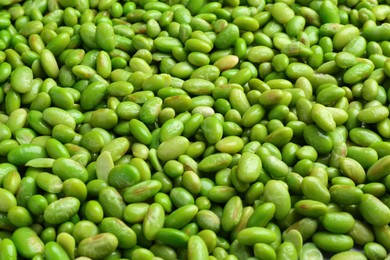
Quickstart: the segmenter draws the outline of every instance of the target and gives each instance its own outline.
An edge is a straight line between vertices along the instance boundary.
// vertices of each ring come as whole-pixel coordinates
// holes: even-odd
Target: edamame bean
[[[367,178],[371,181],[376,181],[381,179],[386,176],[386,173],[384,171],[384,170],[387,166],[388,161],[389,162],[390,157],[384,156],[386,157],[381,158],[370,167],[367,172]]]
[[[353,226],[354,226],[355,222],[354,218],[349,213],[345,212],[327,212],[329,213],[325,214],[322,220],[322,223],[327,230],[333,233],[346,233],[352,230]]]
[[[363,194],[363,192],[358,188],[353,186],[337,184],[336,185],[332,185],[329,190],[332,200],[338,203],[344,204],[347,205],[351,205],[359,203]]]
[[[344,175],[348,177],[353,180],[357,184],[364,183],[366,176],[365,172],[363,168],[358,162],[353,159],[346,157],[340,159],[340,167]]]
[[[106,216],[113,217],[122,218],[126,205],[122,197],[119,193],[115,188],[108,186],[106,186],[101,188],[98,192],[98,200],[103,209],[105,217]]]
[[[52,168],[53,173],[59,177],[63,180],[65,180],[71,178],[77,178],[84,182],[88,179],[88,173],[87,171],[81,164],[74,160],[69,158],[59,158],[54,161]]]
[[[359,205],[359,210],[365,220],[369,222],[371,224],[377,226],[386,225],[388,221],[388,217],[386,216],[390,215],[390,211],[386,205],[384,204],[377,198],[370,194],[363,194],[361,198],[361,201]]]
[[[109,233],[100,233],[100,234],[84,239],[80,242],[78,246],[77,251],[79,255],[89,257],[93,259],[106,257],[107,256],[114,252],[118,245],[118,239],[113,234]]]
[[[290,197],[289,193],[288,193],[286,185],[282,182],[277,180],[271,180],[264,186],[263,199],[266,201],[274,203],[276,207],[275,214],[275,218],[278,219],[282,219],[287,216],[287,215],[291,208],[291,204]]]
[[[157,233],[157,239],[161,241],[163,243],[170,246],[175,247],[183,248],[187,247],[188,242],[190,237],[184,232],[183,231],[171,228],[161,228]]]
[[[118,246],[119,248],[123,248],[125,249],[134,247],[136,243],[136,235],[133,230],[129,227],[122,221],[119,219],[112,217],[108,217],[103,219],[99,226],[102,232],[107,232],[115,235],[118,240]]]
[[[51,241],[45,244],[45,246],[44,255],[46,259],[59,259],[57,258],[66,259],[70,259],[66,252],[57,242]]]
[[[159,204],[155,203],[150,205],[144,219],[143,228],[143,232],[146,239],[150,240],[154,240],[157,235],[157,233],[164,225],[164,211],[163,207]]]
[[[321,258],[323,257],[321,252],[320,251],[314,243],[306,243],[302,246],[302,250],[299,256],[301,260],[302,259],[310,259],[313,257],[317,257]]]
[[[247,226],[249,227],[256,226],[263,227],[267,225],[268,223],[274,216],[276,208],[275,206],[276,205],[271,202],[267,202],[263,204],[255,208],[255,209],[252,214],[248,220]]]
[[[25,66],[21,66],[12,71],[11,76],[11,83],[14,90],[20,93],[26,93],[30,91],[31,91],[32,86],[33,74],[31,69]]]
[[[1,197],[3,202],[0,209],[1,212],[5,212],[5,213],[9,211],[9,209],[17,205],[17,201],[14,195],[9,191],[3,188],[0,188],[0,197]]]
[[[226,203],[222,216],[221,223],[222,227],[225,231],[229,231],[233,229],[238,223],[240,221],[242,209],[242,203],[241,199],[237,196],[230,198],[230,200]]]
[[[381,258],[382,257],[386,257],[386,250],[383,246],[379,244],[374,242],[369,242],[371,243],[367,243],[364,247],[364,254],[369,258],[373,258],[377,257]]]
[[[273,248],[267,244],[265,243],[256,243],[254,247],[254,254],[257,258],[262,259],[276,259],[276,254]]]
[[[334,234],[326,232],[319,232],[313,235],[313,242],[321,249],[331,252],[341,252],[346,251],[352,248],[354,243],[351,237],[347,235],[338,234]]]
[[[0,243],[0,247],[1,251],[0,256],[1,259],[13,259],[11,260],[17,259],[17,251],[15,246],[12,240],[8,238],[4,238]]]
[[[194,218],[198,211],[198,207],[190,204],[191,205],[186,205],[177,209],[171,213],[167,216],[166,216],[164,225],[168,228],[174,228],[179,229],[183,227],[187,224]]]
[[[331,260],[344,259],[366,259],[366,256],[359,252],[349,251],[345,252],[338,253],[332,256]]]
[[[43,254],[44,252],[45,245],[44,244],[37,234],[31,228],[27,227],[21,227],[14,231],[12,235],[12,240],[15,246],[18,253],[22,256],[28,258],[32,258],[35,256]]]
[[[189,259],[194,260],[200,259],[204,259],[208,257],[208,252],[206,244],[202,239],[200,236],[195,235],[190,237],[188,243],[188,255]]]
[[[49,204],[47,208],[44,211],[43,216],[45,220],[49,223],[54,224],[60,224],[66,221],[71,219],[78,211],[80,206],[80,203],[78,199],[71,197],[66,197]]]
[[[237,176],[241,181],[246,182],[253,182],[259,177],[262,164],[260,158],[255,154],[251,153],[247,152],[249,153],[243,153],[238,162],[237,171]]]
[[[22,144],[18,146],[9,151],[7,158],[9,162],[15,165],[22,165],[33,159],[38,158],[42,158],[46,157],[46,152],[44,148],[40,146],[31,144]]]
[[[125,189],[124,193],[124,197],[125,201],[129,203],[132,202],[141,202],[146,200],[154,196],[160,190],[162,185],[159,181],[155,180],[146,180]]]
[[[311,200],[301,200],[296,203],[295,203],[294,207],[297,212],[305,216],[310,217],[319,217],[324,215],[327,213],[328,209],[325,204],[319,201]]]
[[[253,245],[257,243],[266,243],[268,244],[276,240],[276,235],[270,230],[266,228],[260,227],[251,227],[249,228],[243,229],[243,230],[239,232],[237,238],[240,243],[244,245]]]

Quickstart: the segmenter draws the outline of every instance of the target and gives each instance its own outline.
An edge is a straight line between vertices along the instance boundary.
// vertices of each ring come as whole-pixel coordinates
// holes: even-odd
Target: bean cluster
[[[123,1],[109,0],[0,0],[0,260],[33,259],[63,260],[70,259],[188,259],[192,260],[279,259],[390,259],[390,117],[390,2],[386,0],[145,0]]]

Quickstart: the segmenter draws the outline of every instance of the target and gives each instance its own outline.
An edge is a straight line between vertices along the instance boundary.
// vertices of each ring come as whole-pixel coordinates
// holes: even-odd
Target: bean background
[[[390,259],[390,123],[389,114],[390,82],[390,6],[388,0],[220,0],[143,0],[127,1],[105,0],[0,0],[0,260],[27,259],[106,259],[211,259]]]

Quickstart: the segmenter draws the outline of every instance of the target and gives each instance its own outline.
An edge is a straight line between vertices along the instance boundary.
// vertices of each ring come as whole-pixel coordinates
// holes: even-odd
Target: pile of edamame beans
[[[0,259],[64,260],[69,259],[168,259],[212,260],[277,259],[390,259],[390,127],[389,110],[390,88],[390,4],[388,0],[136,0],[132,1],[100,0],[0,0]]]

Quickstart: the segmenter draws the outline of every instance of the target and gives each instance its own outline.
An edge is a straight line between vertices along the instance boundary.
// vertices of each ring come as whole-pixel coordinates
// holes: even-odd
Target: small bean
[[[79,245],[78,246],[77,251],[79,255],[89,257],[93,259],[98,258],[102,258],[107,256],[111,254],[117,248],[118,244],[118,239],[113,234],[109,233],[100,233],[100,234],[87,238],[81,241]]]
[[[339,234],[335,234],[324,232],[317,232],[313,237],[313,242],[321,249],[331,252],[336,252],[334,253],[346,251],[352,248],[353,246],[353,240],[350,236],[346,235]]]

